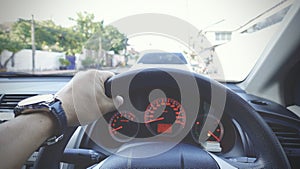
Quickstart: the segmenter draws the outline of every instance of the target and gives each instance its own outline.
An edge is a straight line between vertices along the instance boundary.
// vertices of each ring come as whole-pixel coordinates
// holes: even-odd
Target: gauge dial
[[[150,103],[147,108],[145,112],[144,117],[145,124],[146,126],[153,135],[163,134],[165,135],[174,136],[180,132],[185,126],[186,122],[186,114],[184,109],[181,104],[177,101],[173,99],[169,98],[158,98]]]
[[[137,134],[139,128],[139,124],[136,121],[136,117],[133,113],[129,112],[116,112],[111,118],[109,122],[109,128],[111,136],[118,141],[123,142],[127,141],[134,138]]]
[[[221,122],[215,118],[210,116],[201,116],[196,120],[191,132],[194,139],[197,143],[202,143],[208,141],[216,142],[220,142],[222,140],[224,132],[224,130],[223,126]],[[204,129],[204,122],[207,122],[207,125]],[[204,130],[206,131],[201,131]]]

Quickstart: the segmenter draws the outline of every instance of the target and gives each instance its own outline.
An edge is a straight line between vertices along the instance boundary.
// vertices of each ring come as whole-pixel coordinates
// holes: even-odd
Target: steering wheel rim
[[[162,73],[170,73],[175,74],[179,76],[192,76],[192,78],[195,78],[199,89],[201,88],[201,97],[211,97],[207,92],[212,86],[218,89],[226,91],[226,101],[224,110],[229,116],[237,121],[242,129],[253,143],[253,145],[257,159],[254,163],[239,163],[223,159],[232,165],[241,168],[290,168],[290,165],[286,156],[277,138],[270,128],[262,118],[248,103],[235,93],[221,84],[213,80],[211,80],[201,75],[175,69],[146,69],[142,71],[138,70],[132,71],[120,74],[113,77],[106,83],[106,96],[113,97],[125,90],[122,87],[122,82],[126,81],[133,78],[138,74],[144,80],[137,81],[138,85],[149,85],[150,77],[156,77],[161,80],[163,80]],[[53,153],[42,153],[38,156],[42,156],[47,159],[48,159],[48,163],[59,163],[56,161],[52,161],[49,157],[53,156]],[[59,147],[65,147],[67,143],[57,146]],[[44,149],[53,149],[53,147],[47,147]],[[104,163],[110,163],[107,159]],[[119,84],[115,86],[111,84]],[[113,93],[110,91],[116,91]],[[39,159],[38,161],[35,163],[39,163]]]

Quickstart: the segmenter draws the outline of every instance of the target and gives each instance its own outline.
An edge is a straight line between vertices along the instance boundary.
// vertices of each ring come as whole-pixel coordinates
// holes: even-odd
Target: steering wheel
[[[106,95],[112,97],[119,95],[128,95],[137,88],[150,87],[158,87],[162,86],[167,87],[171,84],[177,83],[180,81],[185,81],[184,85],[190,85],[186,81],[192,79],[197,86],[197,90],[196,94],[202,99],[208,100],[212,100],[212,90],[225,92],[224,112],[238,123],[249,139],[252,143],[256,159],[254,162],[244,163],[232,161],[214,155],[196,146],[180,143],[175,145],[167,151],[152,157],[138,158],[134,158],[123,156],[117,154],[109,156],[99,164],[99,168],[229,168],[290,168],[289,162],[278,140],[272,131],[259,114],[244,100],[235,93],[218,82],[205,77],[201,75],[185,71],[174,69],[148,69],[131,71],[114,76],[108,80],[105,85],[106,89]],[[61,156],[66,145],[67,141],[51,147],[46,147],[44,151],[39,153],[39,157],[35,164],[36,168],[57,168],[60,161],[52,156]],[[167,142],[145,142],[141,144],[134,143],[122,149],[120,153],[127,154],[144,152],[154,147],[163,148],[172,144]],[[189,93],[196,93],[191,87]],[[65,140],[69,140],[71,133],[69,137],[65,137]],[[183,84],[175,84],[177,87]],[[70,133],[75,131],[70,129]]]

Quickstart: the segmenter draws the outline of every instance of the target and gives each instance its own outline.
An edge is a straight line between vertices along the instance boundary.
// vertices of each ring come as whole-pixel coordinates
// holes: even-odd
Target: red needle
[[[151,123],[152,122],[164,120],[164,117],[161,117],[156,119],[150,120],[144,123]]]
[[[220,142],[220,139],[214,134],[210,131],[207,132],[212,136],[219,142]]]
[[[120,126],[111,130],[113,132],[119,130],[123,128],[123,126]]]
[[[120,122],[129,122],[129,120],[128,120],[122,119],[124,120],[120,120]]]

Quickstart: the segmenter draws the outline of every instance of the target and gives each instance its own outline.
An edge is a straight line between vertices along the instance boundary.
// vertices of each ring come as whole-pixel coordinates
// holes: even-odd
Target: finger
[[[114,105],[117,109],[118,108],[122,105],[124,101],[123,97],[118,95],[119,96],[116,96],[113,100]]]

